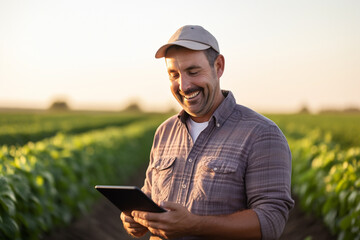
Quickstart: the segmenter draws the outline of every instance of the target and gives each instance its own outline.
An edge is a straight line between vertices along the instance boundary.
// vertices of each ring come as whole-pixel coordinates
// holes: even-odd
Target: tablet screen
[[[151,212],[165,212],[167,211],[159,206],[136,186],[120,186],[102,185],[98,185],[94,187],[107,198],[111,202],[123,212],[130,212],[134,210],[144,211]]]

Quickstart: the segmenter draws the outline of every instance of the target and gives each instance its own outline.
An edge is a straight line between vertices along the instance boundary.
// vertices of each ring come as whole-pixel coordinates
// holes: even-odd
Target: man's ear
[[[225,60],[223,55],[219,54],[216,60],[215,61],[214,66],[217,76],[218,79],[220,79],[220,78],[223,74],[225,66]]]

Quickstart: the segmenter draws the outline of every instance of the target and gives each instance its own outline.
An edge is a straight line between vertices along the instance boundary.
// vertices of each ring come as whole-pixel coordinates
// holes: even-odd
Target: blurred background
[[[292,192],[296,201],[281,239],[304,240],[360,239],[360,43],[360,0],[312,0],[296,1],[282,0],[264,1],[254,0],[242,1],[186,0],[174,2],[167,1],[75,0],[0,0],[0,239],[129,239],[119,221],[119,211],[94,190],[94,184],[142,186],[155,130],[167,118],[180,109],[170,90],[164,59],[155,59],[155,53],[179,27],[187,24],[202,25],[218,39],[221,53],[225,56],[225,72],[221,80],[221,88],[233,91],[238,103],[264,114],[276,123],[287,138],[292,154]]]
[[[179,107],[170,92],[164,60],[154,58],[155,51],[180,27],[187,24],[201,25],[214,34],[220,45],[220,50],[226,60],[226,69],[221,81],[222,88],[232,90],[238,102],[261,112],[297,112],[304,108],[312,113],[330,109],[339,110],[360,108],[360,98],[360,2],[355,0],[343,1],[336,0],[298,1],[277,0],[273,1],[184,1],[173,3],[166,1],[119,1],[115,0],[97,1],[93,0],[59,1],[20,1],[0,0],[0,108],[26,108],[47,109],[56,101],[66,102],[70,109],[119,110],[134,102],[146,111],[161,111]]]

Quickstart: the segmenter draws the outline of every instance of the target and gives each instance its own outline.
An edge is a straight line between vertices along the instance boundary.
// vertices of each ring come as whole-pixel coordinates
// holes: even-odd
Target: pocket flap
[[[229,173],[236,172],[236,171],[238,167],[239,163],[231,161],[226,161],[212,158],[212,159],[207,160],[204,164],[203,169],[208,172],[223,173]]]
[[[154,168],[161,171],[162,170],[163,170],[167,169],[171,167],[175,161],[176,157],[169,157],[167,158],[162,158],[155,162],[154,161],[153,168]]]

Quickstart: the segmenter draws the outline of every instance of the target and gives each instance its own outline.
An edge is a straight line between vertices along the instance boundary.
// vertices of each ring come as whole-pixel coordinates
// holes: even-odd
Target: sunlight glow
[[[226,61],[225,72],[221,80],[221,87],[232,90],[239,103],[261,111],[296,111],[306,104],[312,111],[324,108],[343,108],[349,106],[360,107],[360,98],[358,92],[360,88],[360,2],[355,0],[305,1],[230,1],[220,5],[214,1],[184,1],[174,9],[171,3],[164,1],[83,1],[6,1],[0,1],[0,107],[47,108],[57,96],[64,96],[73,109],[87,108],[111,110],[118,110],[125,106],[129,99],[136,99],[146,110],[162,110],[178,106],[170,92],[164,62],[154,58],[155,51],[168,40],[175,30],[186,24],[201,24],[216,36]]]

